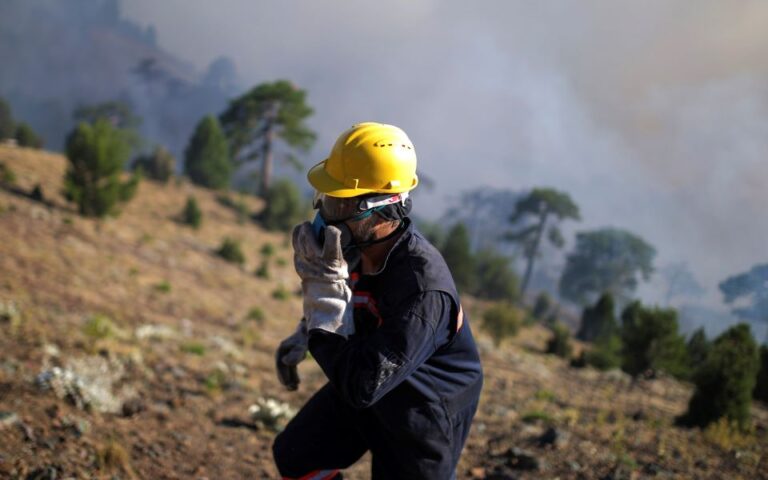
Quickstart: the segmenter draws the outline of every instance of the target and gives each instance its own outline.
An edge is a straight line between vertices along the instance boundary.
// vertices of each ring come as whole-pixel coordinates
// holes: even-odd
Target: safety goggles
[[[387,206],[399,203],[405,204],[405,202],[408,197],[408,192],[404,192],[392,195],[390,194],[375,194],[357,197],[345,198],[333,197],[321,192],[316,192],[313,201],[313,208],[318,209],[323,217],[327,222],[340,222],[348,220],[357,221],[369,216],[374,212]]]

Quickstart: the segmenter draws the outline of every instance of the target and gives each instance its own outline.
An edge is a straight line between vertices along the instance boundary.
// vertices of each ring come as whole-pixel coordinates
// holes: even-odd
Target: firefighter
[[[272,451],[282,478],[311,479],[342,479],[342,470],[354,464],[367,450],[372,454],[372,479],[420,479],[441,480],[452,479],[476,410],[482,385],[482,368],[469,323],[447,265],[438,251],[419,233],[408,216],[413,202],[408,193],[418,185],[416,151],[404,131],[392,125],[369,122],[355,125],[340,135],[327,159],[312,167],[307,178],[315,190],[316,221],[301,224],[293,230],[294,264],[302,283],[304,315],[294,334],[280,344],[276,357],[278,376],[286,388],[297,389],[299,381],[295,368],[309,350],[329,380],[317,391],[275,439]]]

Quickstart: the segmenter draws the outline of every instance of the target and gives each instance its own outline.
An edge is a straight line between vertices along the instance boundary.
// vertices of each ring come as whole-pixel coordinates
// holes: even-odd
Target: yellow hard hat
[[[407,135],[400,128],[390,125],[372,122],[365,122],[353,126],[339,136],[332,149],[329,157],[311,168],[308,174],[308,180],[317,191],[333,197],[347,198],[372,193],[395,194],[409,191],[416,187],[418,183],[416,172],[417,160],[414,147]]]

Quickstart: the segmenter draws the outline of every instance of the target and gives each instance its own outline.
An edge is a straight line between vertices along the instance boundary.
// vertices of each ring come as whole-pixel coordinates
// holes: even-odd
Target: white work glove
[[[297,389],[300,382],[297,370],[297,365],[305,359],[308,346],[308,335],[305,318],[302,318],[297,326],[295,332],[280,343],[276,353],[276,368],[279,381],[283,385],[289,390],[293,391]]]
[[[347,283],[349,274],[347,264],[343,257],[341,245],[341,231],[332,225],[325,228],[324,245],[321,246],[315,236],[310,222],[305,222],[293,229],[294,265],[302,283],[304,313],[308,330],[320,329],[347,337],[354,332],[352,293]]]

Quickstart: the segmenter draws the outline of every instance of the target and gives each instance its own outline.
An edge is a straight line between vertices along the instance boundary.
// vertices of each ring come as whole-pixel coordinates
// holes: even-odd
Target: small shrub
[[[679,423],[690,426],[706,426],[723,418],[737,426],[740,430],[745,431],[750,428],[750,406],[759,366],[758,350],[748,325],[742,323],[728,329],[715,340],[706,361],[697,371],[693,380],[696,388],[690,400],[686,414],[678,419]]]
[[[570,339],[571,335],[570,331],[564,324],[556,323],[552,330],[552,336],[548,341],[546,349],[547,353],[556,355],[563,358],[567,358],[571,355],[572,347]]]
[[[726,417],[721,419],[708,425],[704,431],[704,439],[726,451],[732,451],[736,449],[742,449],[747,447],[754,442],[754,437],[748,433],[745,433],[739,426],[737,422],[729,421]]]
[[[268,258],[273,256],[276,250],[273,244],[266,242],[262,247],[260,251],[261,255],[264,257]]]
[[[269,230],[287,232],[307,217],[308,210],[308,206],[302,198],[299,190],[295,184],[288,180],[283,179],[277,181],[270,187],[265,196],[265,206],[258,218],[264,227]]]
[[[124,471],[128,478],[137,478],[130,461],[130,455],[125,448],[114,440],[110,440],[103,446],[97,450],[96,458],[99,470],[112,473],[118,471]]]
[[[265,321],[265,316],[263,310],[258,307],[254,307],[249,310],[246,319],[256,322],[257,324],[261,324]]]
[[[162,146],[158,146],[151,154],[139,156],[133,163],[134,170],[141,170],[144,175],[149,178],[166,184],[174,174],[176,165],[176,159],[171,153]]]
[[[276,259],[276,265],[280,267],[284,267],[288,265],[288,261],[284,258],[280,257]]]
[[[245,257],[238,241],[229,237],[225,237],[216,253],[225,260],[229,262],[241,265],[245,263]]]
[[[537,295],[532,311],[532,314],[535,319],[542,321],[547,317],[547,315],[553,307],[554,302],[550,296],[547,292],[542,292]]]
[[[269,266],[268,262],[265,258],[256,270],[255,275],[260,278],[267,279],[270,277],[269,270]]]
[[[42,148],[44,143],[41,137],[26,123],[22,122],[16,126],[15,137],[18,145],[24,147],[38,149]]]
[[[515,308],[508,304],[502,303],[498,303],[485,311],[482,318],[483,322],[483,327],[492,337],[495,345],[498,347],[505,338],[516,335],[521,324],[520,314]]]
[[[16,176],[12,169],[6,165],[2,162],[0,162],[0,184],[13,185],[16,181]]]
[[[648,373],[654,374],[660,370],[679,377],[684,377],[688,375],[687,354],[685,341],[678,331],[677,313],[674,309],[646,308],[636,301],[626,307],[622,315],[621,337],[622,341],[622,369],[633,376]]]
[[[39,183],[35,185],[33,189],[30,193],[30,197],[31,199],[39,202],[43,202],[44,201],[44,197],[41,185]]]
[[[181,215],[183,223],[197,229],[200,227],[202,220],[202,213],[198,206],[197,202],[195,198],[191,196],[189,196],[186,203]]]
[[[521,420],[526,423],[534,423],[536,422],[551,423],[553,419],[550,414],[546,412],[537,410],[527,412],[522,415]]]
[[[13,118],[12,110],[8,104],[4,99],[0,98],[0,140],[3,140],[13,138],[15,131],[15,122]]]
[[[201,356],[205,355],[206,349],[204,345],[198,342],[188,342],[180,345],[180,350],[185,353]]]
[[[594,343],[592,349],[583,354],[584,363],[592,366],[600,370],[609,370],[621,367],[621,349],[622,347],[620,338],[616,335],[608,335],[598,338]]]
[[[281,283],[272,293],[272,297],[277,300],[286,300],[290,297],[290,293]]]
[[[135,173],[130,180],[123,182],[121,178],[123,170],[130,148],[123,132],[114,128],[106,120],[99,120],[94,124],[81,123],[68,137],[66,143],[66,155],[70,164],[65,176],[64,191],[67,199],[77,203],[81,215],[99,217],[116,213],[117,203],[128,201],[134,195],[141,176]]]
[[[610,293],[604,293],[593,306],[585,307],[582,314],[580,326],[576,336],[579,339],[585,341],[593,341],[602,336],[609,336],[618,333],[618,325],[615,316],[615,305],[613,297]]]
[[[171,285],[168,281],[165,280],[160,282],[154,286],[155,291],[162,293],[168,293],[172,290]]]
[[[227,378],[225,373],[220,369],[218,368],[213,371],[207,375],[204,382],[206,390],[209,394],[215,394],[220,392],[225,386],[227,382]]]
[[[114,322],[108,317],[102,314],[97,314],[90,317],[86,322],[82,330],[85,335],[90,338],[96,340],[110,338],[114,337],[118,333],[118,329]]]
[[[556,398],[555,394],[551,391],[544,389],[540,389],[542,390],[538,390],[535,394],[535,398],[538,400],[541,400],[549,402],[553,402]]]

